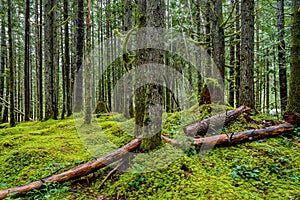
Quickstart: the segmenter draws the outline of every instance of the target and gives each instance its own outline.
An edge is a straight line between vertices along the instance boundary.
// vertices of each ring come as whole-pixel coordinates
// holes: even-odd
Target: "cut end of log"
[[[300,114],[295,112],[288,111],[284,113],[283,117],[285,121],[291,124],[299,127],[300,125]]]

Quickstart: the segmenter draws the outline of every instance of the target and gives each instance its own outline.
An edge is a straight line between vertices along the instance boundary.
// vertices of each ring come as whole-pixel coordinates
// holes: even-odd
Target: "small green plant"
[[[140,184],[142,184],[144,182],[145,178],[140,176],[137,177],[133,179],[135,180],[128,182],[129,187],[130,186],[131,187],[138,188]]]
[[[258,180],[259,176],[260,170],[256,168],[250,168],[252,167],[248,166],[249,165],[243,166],[240,165],[235,167],[231,174],[233,179],[244,178],[242,179],[254,180]]]

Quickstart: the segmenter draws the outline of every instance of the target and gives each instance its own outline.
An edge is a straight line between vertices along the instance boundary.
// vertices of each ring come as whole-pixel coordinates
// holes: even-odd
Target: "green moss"
[[[131,166],[126,173],[117,172],[107,180],[102,188],[98,189],[99,185],[107,174],[112,170],[108,167],[99,170],[95,173],[75,181],[71,181],[63,184],[50,184],[39,192],[33,191],[21,199],[93,199],[98,195],[103,195],[110,198],[131,199],[272,199],[296,199],[300,198],[299,188],[300,184],[300,142],[300,137],[298,133],[290,135],[282,136],[226,147],[216,148],[208,152],[205,156],[190,152],[188,156],[181,150],[164,143],[163,150],[159,149],[150,154],[140,154],[130,161]],[[134,121],[125,119],[120,115],[102,116],[97,120],[100,126],[85,126],[81,127],[83,131],[80,135],[74,125],[74,120],[70,118],[63,121],[50,120],[45,122],[32,122],[19,124],[13,128],[4,128],[0,130],[0,190],[10,187],[27,183],[77,165],[88,160],[92,160],[92,156],[104,155],[112,150],[129,142],[133,137]],[[195,116],[201,119],[211,115],[206,108],[194,106],[191,110],[172,114],[164,114],[164,128],[163,132],[172,135],[182,135],[181,128],[183,124],[193,120]],[[242,116],[238,120],[222,131],[226,132],[239,131],[260,127],[256,125],[247,123]],[[276,118],[267,118],[261,115],[251,117],[258,121],[271,120],[277,124]],[[217,112],[222,112],[225,107],[216,107]],[[90,144],[88,151],[86,144]]]

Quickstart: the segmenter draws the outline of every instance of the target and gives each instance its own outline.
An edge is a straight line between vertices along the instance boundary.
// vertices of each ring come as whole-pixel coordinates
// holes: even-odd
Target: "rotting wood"
[[[197,121],[184,127],[183,129],[185,134],[188,136],[193,136],[191,137],[198,136],[203,136],[207,133],[209,129],[213,130],[217,130],[227,126],[230,122],[234,121],[239,115],[246,112],[246,113],[250,112],[251,108],[244,106],[242,106],[238,108],[221,114],[215,115],[209,118],[205,119],[201,121]]]
[[[286,124],[282,124],[275,126],[271,126],[263,129],[259,129],[249,130],[241,132],[237,132],[229,134],[222,134],[208,137],[195,139],[190,142],[186,142],[191,146],[201,146],[202,144],[209,145],[230,145],[248,141],[251,141],[264,138],[273,136],[285,133],[289,133],[293,131],[294,130],[294,126],[288,123],[284,123]],[[173,145],[182,145],[184,141],[178,141],[174,139],[169,138],[162,134],[162,138],[164,141]]]
[[[300,114],[295,112],[287,111],[289,112],[285,112],[283,116],[284,120],[289,123],[297,126],[300,126]]]

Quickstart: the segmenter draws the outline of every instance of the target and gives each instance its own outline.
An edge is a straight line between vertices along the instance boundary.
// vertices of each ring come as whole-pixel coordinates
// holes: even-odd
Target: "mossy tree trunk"
[[[163,103],[162,99],[163,95],[163,88],[161,85],[155,84],[155,80],[151,80],[154,76],[150,76],[150,80],[148,80],[152,83],[148,85],[147,98],[146,110],[147,114],[147,118],[146,120],[150,119],[151,121],[145,129],[141,145],[141,149],[144,151],[149,151],[154,149],[161,144],[162,113],[163,111]],[[164,34],[163,29],[165,26],[164,21],[165,17],[164,10],[164,0],[158,0],[156,1],[147,1],[147,7],[146,11],[147,15],[147,27],[153,27],[158,29],[153,30],[157,33],[152,33],[152,29],[148,34],[147,32],[147,37],[151,38],[154,34],[156,38],[152,38],[158,41],[163,41]],[[148,63],[151,63],[150,70],[156,70],[158,64],[163,64],[164,59],[164,53],[158,49],[163,49],[163,44],[164,43],[160,42],[160,46],[155,49],[148,49],[147,52]],[[158,80],[162,80],[162,73],[157,72],[155,79]],[[150,42],[152,39],[148,39]],[[153,66],[156,69],[152,69]]]
[[[240,105],[239,100],[240,93],[239,89],[240,83],[240,48],[240,34],[236,34],[236,36],[235,40],[237,41],[236,45],[235,56],[236,61],[235,64],[235,100],[235,104],[236,106]],[[235,31],[238,32],[240,31],[240,4],[239,0],[235,0],[236,8],[236,12],[235,27]]]
[[[224,35],[223,20],[222,1],[220,0],[212,0],[211,3],[211,20],[212,24],[211,29],[212,27],[211,33],[213,49],[213,57],[214,63],[216,66],[220,75],[220,78],[218,75],[218,81],[220,86],[221,86],[225,85],[223,84],[225,76],[225,46]],[[212,96],[218,96],[217,101],[222,102],[220,103],[224,102],[224,92],[224,88],[218,88],[218,90],[214,89],[217,91],[212,91],[213,93],[217,92],[217,94]]]
[[[146,88],[143,86],[139,86],[139,80],[143,80],[145,78],[142,73],[140,77],[134,77],[135,79],[136,84],[137,88],[135,92],[135,135],[138,136],[142,135],[143,131],[144,122],[145,106],[145,98]],[[138,0],[137,3],[137,8],[138,14],[136,19],[138,24],[139,28],[142,28],[146,26],[146,9],[147,5],[146,0]],[[145,51],[144,49],[137,50],[136,67],[138,67],[146,62],[146,58]],[[142,48],[142,47],[146,45],[147,44],[143,44],[146,42],[143,37],[143,34],[139,34],[137,35],[137,39],[138,43],[137,46]],[[141,33],[142,31],[138,32]]]
[[[124,110],[124,114],[126,118],[130,118],[133,112],[131,109],[133,108],[133,101],[131,101],[132,91],[132,80],[130,76],[129,76],[127,81],[124,85],[125,97],[123,109]],[[125,14],[124,23],[124,31],[128,32],[129,31],[132,29],[132,0],[124,0],[124,11],[125,9],[124,16]],[[128,65],[127,63],[122,63],[128,67],[128,70],[131,70],[132,68],[131,64]],[[127,62],[128,60],[128,55],[124,55],[125,57],[124,61],[122,62]],[[130,49],[130,47],[126,47],[129,49]],[[125,53],[127,52],[122,52]]]
[[[300,1],[298,0],[293,0],[292,3],[292,25],[291,32],[292,36],[291,47],[291,57],[290,59],[291,63],[290,84],[288,102],[288,106],[287,110],[296,112],[300,113],[300,60],[300,9]]]

